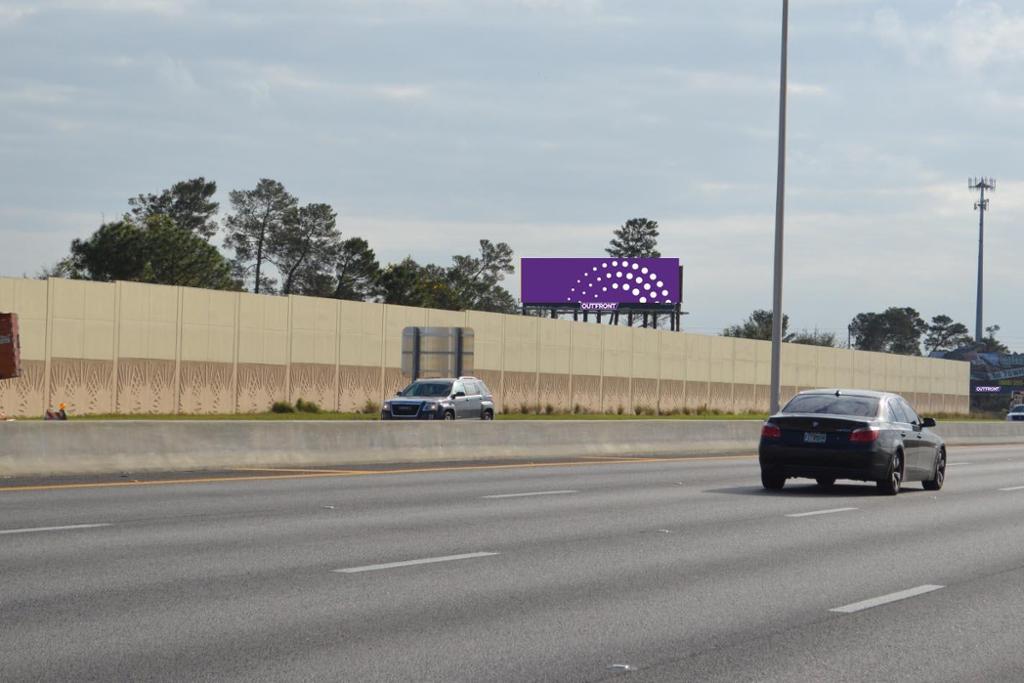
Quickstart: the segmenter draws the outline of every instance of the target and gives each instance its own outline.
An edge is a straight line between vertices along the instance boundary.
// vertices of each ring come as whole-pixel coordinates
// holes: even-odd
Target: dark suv
[[[474,377],[458,377],[460,378],[422,379],[414,381],[394,397],[384,402],[382,406],[381,420],[413,420],[436,419],[450,420],[461,419],[474,419],[491,420],[494,416],[494,404],[492,394],[482,380]]]

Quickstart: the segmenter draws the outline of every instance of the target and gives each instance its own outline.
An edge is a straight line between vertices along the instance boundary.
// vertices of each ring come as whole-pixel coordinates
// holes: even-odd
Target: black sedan
[[[926,490],[937,490],[943,487],[946,465],[946,449],[943,440],[930,429],[936,425],[934,419],[920,417],[902,397],[896,394],[859,390],[832,389],[801,392],[763,424],[759,448],[762,484],[768,490],[782,490],[787,478],[814,478],[821,487],[830,487],[838,478],[877,482],[879,493],[895,495],[906,481],[920,481]]]

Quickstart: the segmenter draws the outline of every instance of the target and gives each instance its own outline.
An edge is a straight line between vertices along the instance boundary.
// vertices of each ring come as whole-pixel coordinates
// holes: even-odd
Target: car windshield
[[[1015,413],[1024,413],[1024,405],[1018,405],[1013,408],[1010,412]]]
[[[450,382],[414,382],[401,392],[401,396],[426,397],[439,397],[450,395],[452,385]]]
[[[844,415],[866,417],[875,417],[878,413],[879,399],[870,397],[854,396],[812,394],[795,396],[783,409],[782,413],[810,413]]]

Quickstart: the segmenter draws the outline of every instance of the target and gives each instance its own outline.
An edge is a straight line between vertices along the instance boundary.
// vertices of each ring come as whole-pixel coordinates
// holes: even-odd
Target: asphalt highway
[[[4,681],[75,680],[402,681],[975,681],[1024,680],[1024,446],[950,448],[946,488],[934,493],[909,483],[898,497],[876,496],[874,486],[840,482],[831,492],[791,480],[782,492],[762,492],[755,457],[569,464],[555,467],[445,468],[414,472],[291,473],[300,478],[209,480],[69,488],[65,485],[0,490],[0,678]]]

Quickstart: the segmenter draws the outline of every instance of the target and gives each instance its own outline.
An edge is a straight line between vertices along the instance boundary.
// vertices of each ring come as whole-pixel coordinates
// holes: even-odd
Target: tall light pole
[[[969,189],[980,191],[980,199],[975,203],[974,208],[979,211],[979,239],[976,319],[976,336],[975,341],[980,343],[983,338],[983,258],[984,236],[984,215],[990,201],[985,198],[985,191],[988,190],[994,193],[996,182],[994,178],[972,178],[968,180]]]
[[[786,145],[787,84],[787,64],[789,0],[783,0],[780,83],[778,153],[776,210],[775,223],[773,306],[770,403],[770,415],[778,412],[780,401],[780,367],[783,318],[782,303],[783,251]]]

